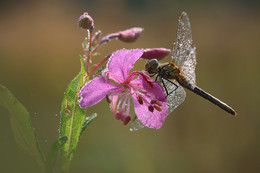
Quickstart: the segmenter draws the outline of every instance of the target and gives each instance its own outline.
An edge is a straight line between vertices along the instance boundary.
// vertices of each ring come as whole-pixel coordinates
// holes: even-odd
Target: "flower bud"
[[[118,39],[125,42],[132,42],[136,40],[140,35],[143,30],[143,28],[138,27],[134,27],[123,31],[118,32],[119,34]]]
[[[97,41],[100,37],[102,33],[99,29],[97,32],[96,31],[93,37],[93,41]]]
[[[89,29],[91,33],[93,31],[94,27],[94,21],[90,15],[89,16],[87,12],[84,13],[79,17],[78,22],[79,27],[85,29]]]
[[[144,52],[141,58],[146,59],[162,59],[168,55],[170,55],[168,54],[172,51],[170,49],[162,48],[147,48],[149,49],[144,49]]]

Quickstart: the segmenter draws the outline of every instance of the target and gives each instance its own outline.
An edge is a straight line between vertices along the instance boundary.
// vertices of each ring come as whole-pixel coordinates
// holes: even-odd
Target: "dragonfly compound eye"
[[[156,73],[156,69],[158,68],[159,64],[157,60],[158,59],[152,59],[148,61],[147,62],[145,66],[146,71],[151,74]]]
[[[157,69],[157,68],[159,64],[157,59],[152,59],[147,62],[147,63],[149,67],[149,68],[153,69]]]

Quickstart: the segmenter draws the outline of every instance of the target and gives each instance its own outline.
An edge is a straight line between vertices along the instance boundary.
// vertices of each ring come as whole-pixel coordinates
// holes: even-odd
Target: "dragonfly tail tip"
[[[237,116],[237,112],[234,111],[233,110],[232,115]]]

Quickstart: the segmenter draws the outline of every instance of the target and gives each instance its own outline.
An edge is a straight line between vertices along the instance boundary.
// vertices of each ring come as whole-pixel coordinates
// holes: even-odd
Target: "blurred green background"
[[[18,1],[12,0],[0,2],[0,83],[10,89],[13,93],[27,108],[31,115],[32,123],[36,130],[42,150],[46,153],[51,144],[58,136],[60,104],[65,90],[68,84],[80,70],[80,64],[78,55],[82,53],[81,43],[86,35],[85,31],[78,28],[76,21],[83,12],[88,11],[95,21],[95,28],[102,30],[104,35],[113,32],[136,26],[143,27],[144,31],[139,39],[134,43],[130,44],[114,41],[102,47],[100,56],[93,63],[100,61],[104,55],[120,48],[139,48],[162,47],[171,48],[176,36],[178,15],[182,11],[186,11],[190,17],[194,43],[197,48],[197,85],[232,106],[238,113],[238,117],[233,117],[207,101],[188,91],[185,102],[180,106],[168,117],[160,130],[146,128],[136,132],[130,132],[129,127],[124,127],[120,121],[115,120],[109,109],[108,104],[104,101],[88,109],[89,114],[95,112],[99,115],[88,128],[86,133],[81,139],[71,165],[70,172],[123,172],[127,173],[138,172],[144,173],[169,172],[177,172],[186,173],[194,172],[203,173],[260,172],[260,118],[258,109],[260,92],[260,50],[260,9],[257,1],[210,1],[202,0],[198,1],[144,0],[94,0]],[[0,172],[39,172],[39,168],[33,158],[20,148],[16,144],[12,134],[7,111],[0,107]],[[136,66],[139,70],[143,68],[145,61],[141,59]]]

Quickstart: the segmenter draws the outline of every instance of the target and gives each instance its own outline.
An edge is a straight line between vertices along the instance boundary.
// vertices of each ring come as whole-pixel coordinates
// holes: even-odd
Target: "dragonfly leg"
[[[169,82],[175,86],[176,87],[172,92],[178,89],[178,85],[177,85],[173,82],[170,80],[165,78],[165,80]]]
[[[171,84],[173,84],[176,88],[170,92],[170,93],[166,92],[167,93],[167,96],[171,94],[178,89],[178,85],[177,85],[173,82],[171,80],[165,78],[166,81],[170,82]],[[164,87],[165,87],[165,84],[164,84]],[[167,90],[166,91],[167,91]]]
[[[149,75],[149,77],[152,77],[156,75],[157,74],[151,74],[153,75]],[[157,77],[156,76],[156,78],[157,78]]]
[[[155,79],[155,81],[158,81],[158,77],[159,78],[161,83],[162,83],[166,93],[166,97],[173,93],[173,92],[177,90],[178,86],[179,85],[177,85],[173,82],[165,78],[163,78],[159,75],[157,75]],[[169,93],[167,88],[164,82],[164,79],[174,85],[176,88]]]
[[[158,80],[159,74],[158,76],[158,73],[155,79],[156,83]],[[160,79],[161,81],[161,78]]]
[[[156,78],[160,77],[159,78],[161,83],[162,83],[166,93],[167,94],[166,97],[169,95],[168,90],[164,82],[162,77],[158,75],[157,76]]]

